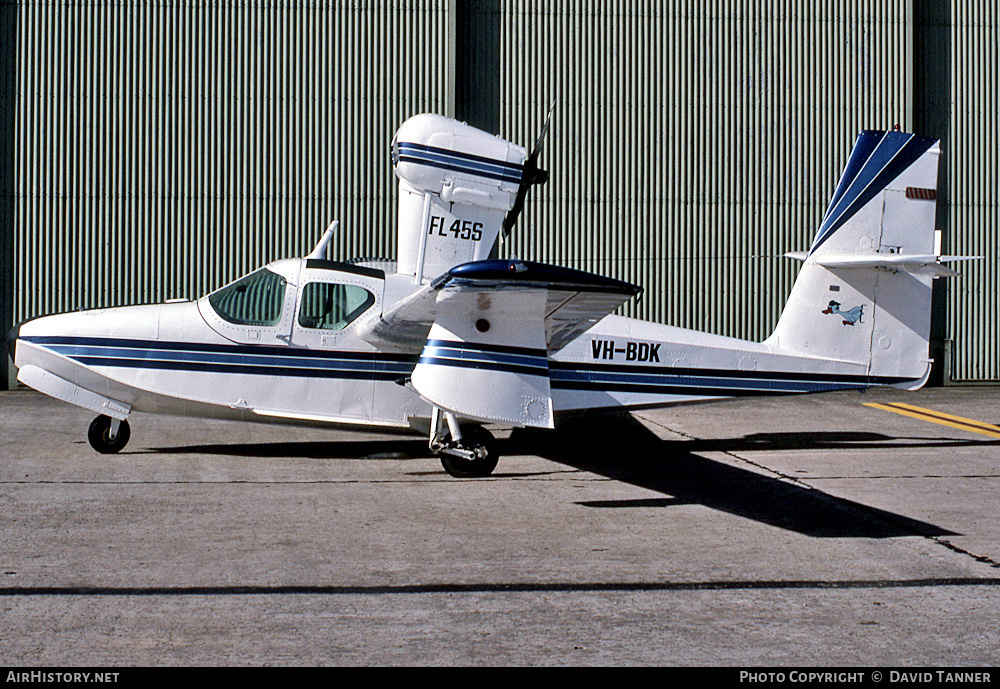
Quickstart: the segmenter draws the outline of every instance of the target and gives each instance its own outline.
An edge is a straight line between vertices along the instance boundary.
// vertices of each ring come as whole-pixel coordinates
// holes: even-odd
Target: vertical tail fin
[[[859,374],[909,387],[920,387],[929,373],[928,344],[930,327],[932,279],[957,274],[941,265],[941,260],[957,258],[935,256],[935,228],[939,141],[895,131],[865,131],[860,134],[808,254],[789,255],[805,261],[775,330],[766,343],[789,353],[853,364]]]

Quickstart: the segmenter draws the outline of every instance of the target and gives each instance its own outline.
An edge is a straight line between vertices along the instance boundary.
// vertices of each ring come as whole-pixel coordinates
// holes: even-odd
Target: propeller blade
[[[549,127],[553,111],[554,111],[555,103],[554,101],[547,115],[541,132],[537,140],[531,155],[532,159],[537,160],[538,155],[540,154],[543,141],[547,134]]]
[[[537,161],[542,149],[542,145],[548,131],[555,103],[553,103],[547,115],[541,132],[530,155],[525,162],[521,179],[513,206],[503,221],[501,238],[506,239],[510,233],[523,209],[527,193],[531,186],[548,182],[548,172],[537,167]]]

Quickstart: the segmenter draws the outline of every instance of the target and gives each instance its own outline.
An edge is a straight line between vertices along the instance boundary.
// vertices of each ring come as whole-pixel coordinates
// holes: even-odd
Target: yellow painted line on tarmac
[[[903,403],[865,403],[865,406],[884,410],[934,423],[951,427],[1000,439],[1000,426],[990,424],[912,405]]]

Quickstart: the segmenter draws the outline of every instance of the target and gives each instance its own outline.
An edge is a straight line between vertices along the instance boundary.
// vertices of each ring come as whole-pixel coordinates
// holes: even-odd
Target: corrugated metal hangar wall
[[[531,147],[552,104],[556,108],[542,158],[551,181],[537,188],[506,252],[636,281],[646,292],[627,314],[737,337],[762,339],[776,321],[799,264],[781,254],[807,248],[859,130],[894,126],[943,139],[939,218],[944,253],[985,255],[987,260],[961,266],[964,277],[939,285],[935,329],[943,381],[1000,381],[998,231],[998,135],[1000,131],[997,7],[984,0],[925,0],[701,2],[528,2],[519,0],[356,2],[166,0],[119,3],[35,0],[0,0],[0,328],[44,312],[199,296],[270,260],[307,253],[331,219],[342,220],[333,255],[395,255],[395,185],[387,150],[394,129],[409,115],[429,110],[457,117]]]

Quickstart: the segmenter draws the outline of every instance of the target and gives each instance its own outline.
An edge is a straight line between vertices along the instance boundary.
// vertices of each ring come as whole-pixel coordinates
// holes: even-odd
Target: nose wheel
[[[125,447],[130,437],[130,428],[127,420],[114,419],[104,414],[94,419],[88,430],[88,439],[92,447],[100,453],[105,454],[117,453]]]

